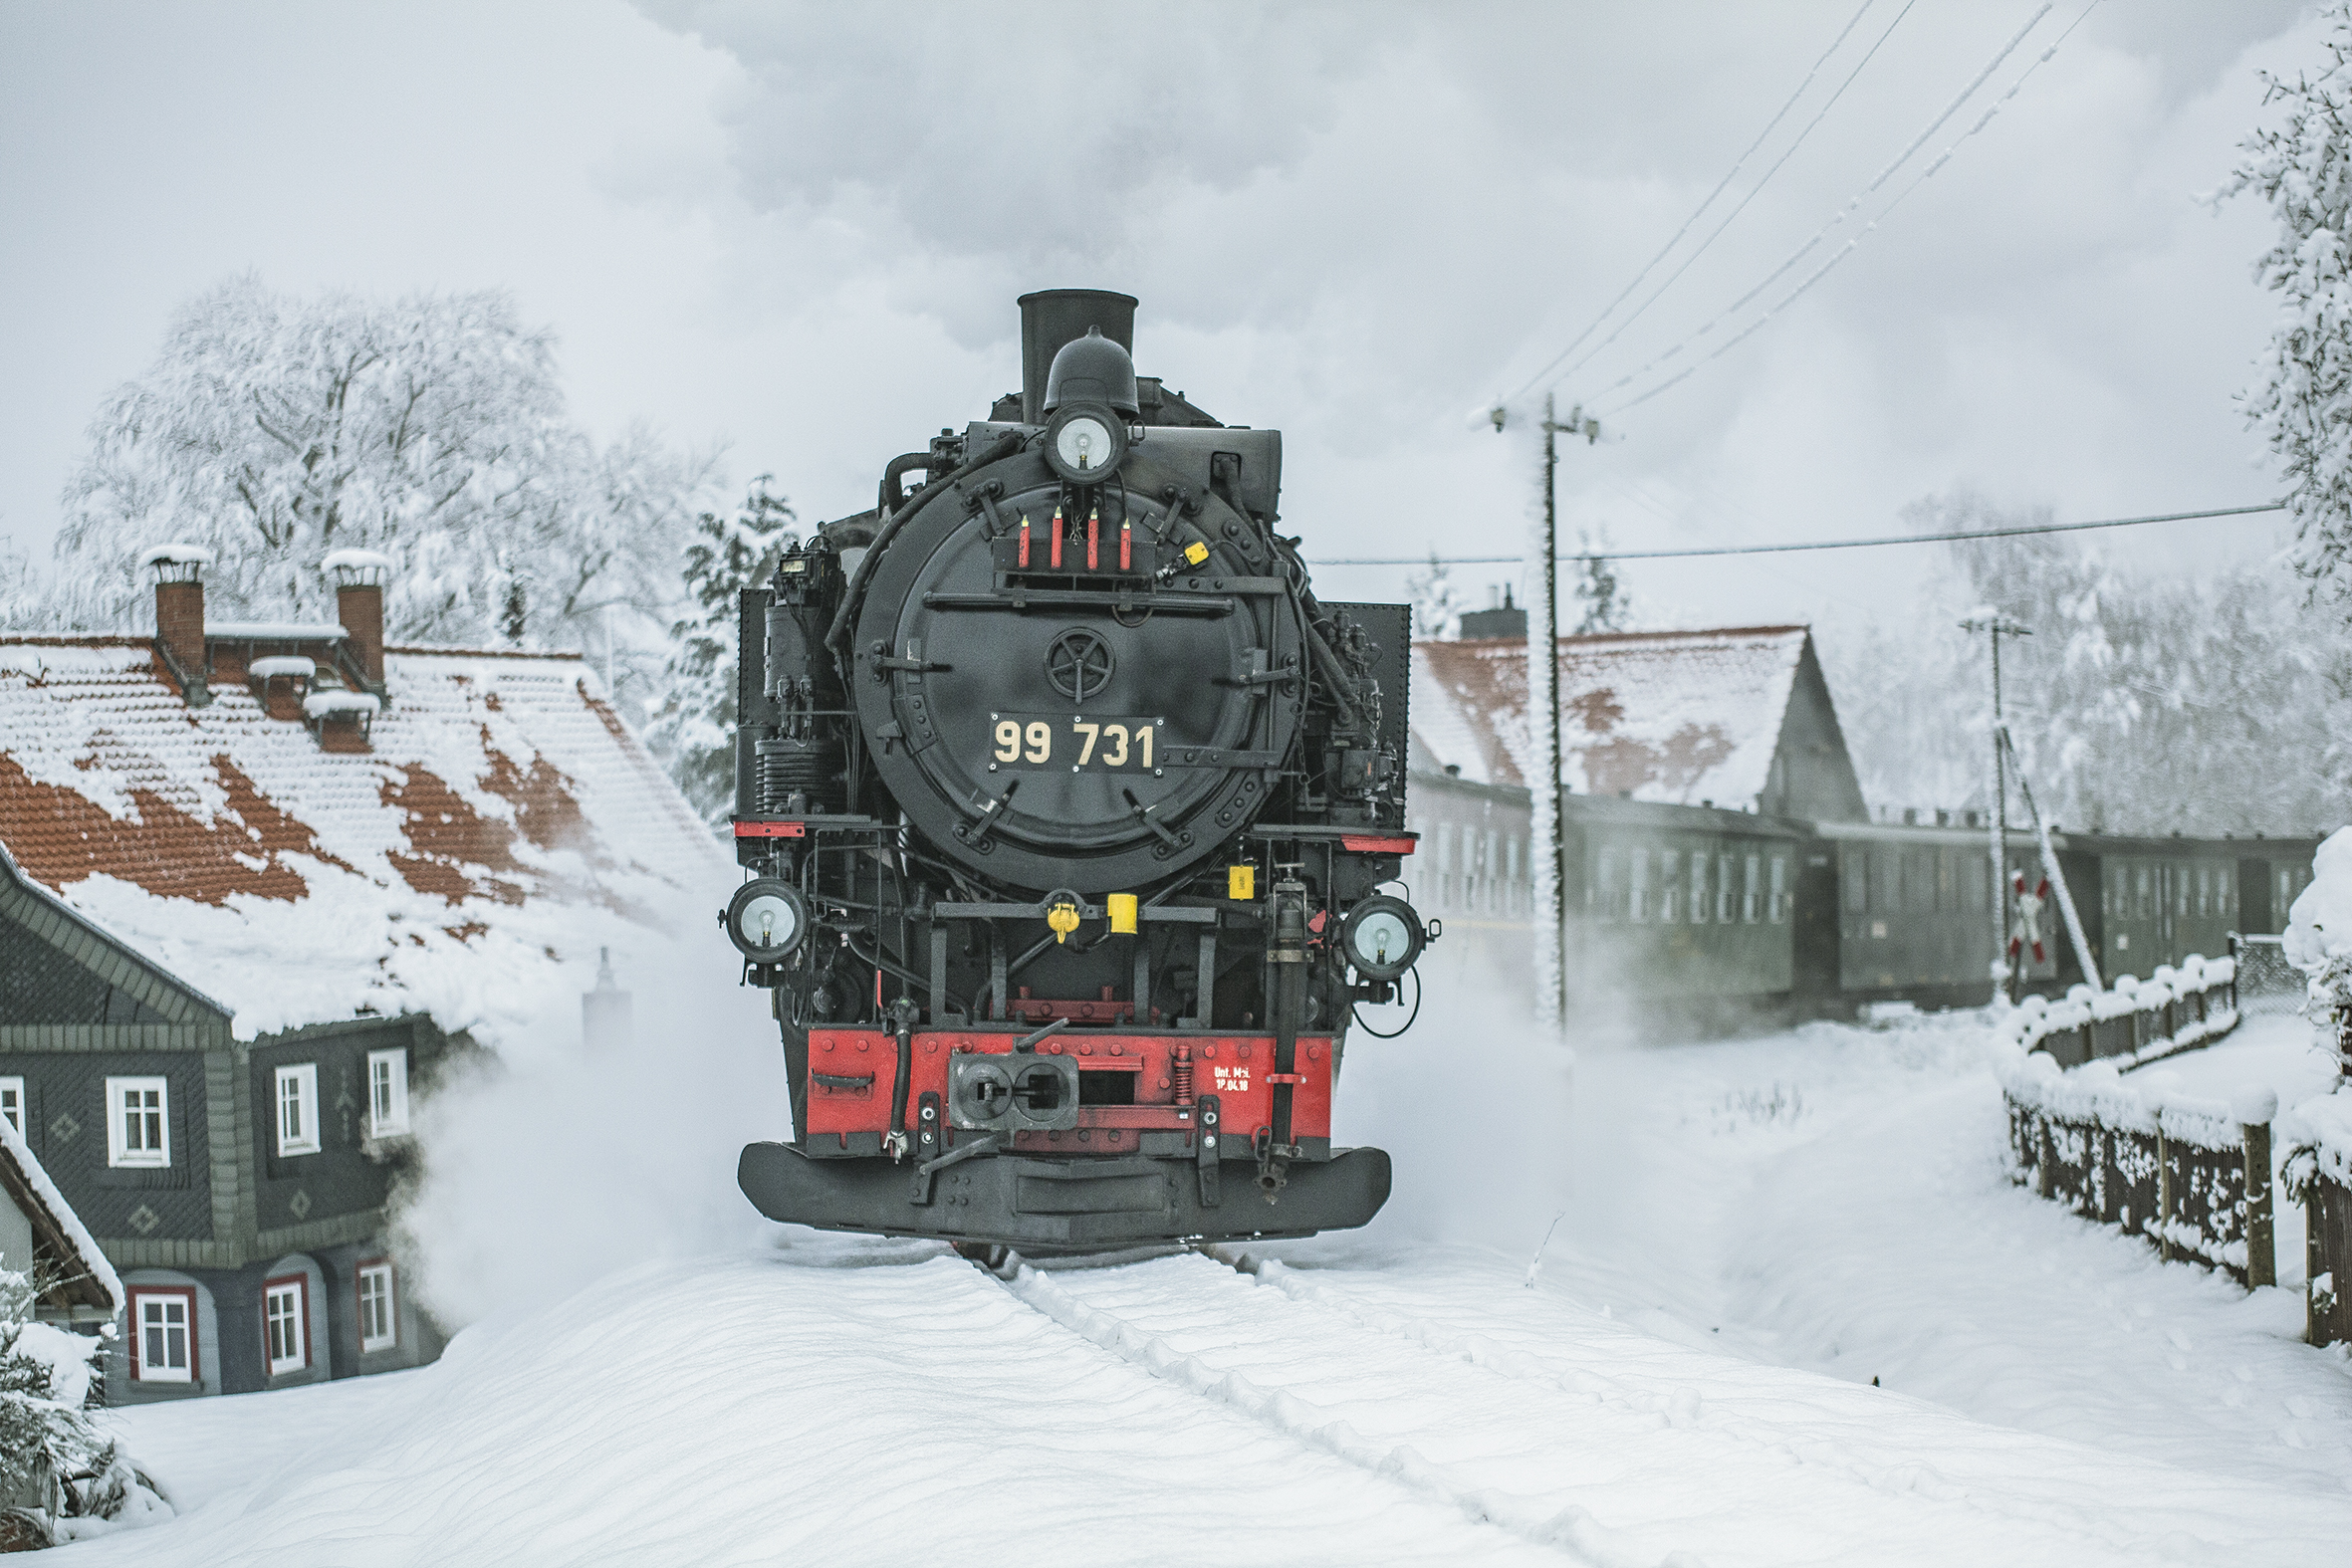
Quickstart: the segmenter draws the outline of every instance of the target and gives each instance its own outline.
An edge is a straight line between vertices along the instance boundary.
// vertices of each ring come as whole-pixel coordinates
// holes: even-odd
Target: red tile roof
[[[187,708],[142,638],[0,638],[0,838],[27,874],[154,960],[234,1008],[238,1035],[349,1016],[357,1008],[431,1010],[445,1028],[488,1027],[586,984],[558,973],[566,962],[590,963],[599,943],[629,950],[669,924],[673,907],[717,902],[734,879],[730,858],[603,700],[595,676],[579,657],[405,648],[387,654],[390,705],[374,722],[368,750],[327,749],[299,719],[271,717],[243,684],[216,682],[210,707]]]
[[[1704,799],[1735,806],[1756,800],[1765,784],[1808,630],[1801,625],[1564,637],[1557,642],[1563,773],[1572,791],[1695,804]],[[1415,643],[1411,726],[1418,746],[1441,765],[1458,765],[1464,780],[1521,786],[1544,770],[1532,760],[1528,687],[1528,643],[1515,639]]]

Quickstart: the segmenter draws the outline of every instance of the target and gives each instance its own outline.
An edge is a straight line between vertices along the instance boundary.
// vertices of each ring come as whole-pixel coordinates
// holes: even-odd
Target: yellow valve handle
[[[1047,914],[1047,923],[1055,935],[1058,943],[1065,943],[1068,935],[1077,929],[1080,922],[1080,913],[1076,906],[1065,901],[1052,905]]]

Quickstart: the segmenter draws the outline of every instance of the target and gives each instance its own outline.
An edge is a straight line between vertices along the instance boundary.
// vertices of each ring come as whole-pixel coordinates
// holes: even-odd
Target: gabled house
[[[13,1106],[0,1099],[0,1267],[31,1276],[37,1293],[36,1320],[89,1332],[120,1316],[127,1300],[118,1275],[25,1141],[19,1125],[22,1113],[20,1091]]]
[[[384,645],[381,557],[339,552],[339,624],[212,620],[204,615],[201,551],[168,546],[148,554],[157,581],[153,636],[0,636],[0,1105],[118,1273],[130,1319],[108,1373],[113,1398],[139,1400],[276,1387],[415,1364],[438,1354],[440,1333],[410,1297],[387,1232],[387,1204],[414,1162],[415,1120],[454,1054],[570,1016],[605,946],[623,952],[722,901],[735,876],[729,857],[626,728],[580,656]]]
[[[1589,978],[1576,983],[1637,999],[1664,975],[1695,972],[1638,913],[1652,902],[1705,903],[1710,975],[1739,996],[1778,996],[1793,985],[1787,917],[1797,866],[1798,821],[1866,821],[1866,808],[1809,632],[1803,625],[1560,637],[1558,645],[1562,914],[1571,931],[1570,954]],[[1467,940],[1453,952],[1486,956],[1507,983],[1524,984],[1532,969],[1535,875],[1531,785],[1550,772],[1531,721],[1525,611],[1512,607],[1482,612],[1487,637],[1415,643],[1412,651],[1408,814],[1422,841],[1413,871],[1417,899]],[[1676,927],[1686,947],[1699,922]],[[1672,890],[1656,881],[1675,866]]]

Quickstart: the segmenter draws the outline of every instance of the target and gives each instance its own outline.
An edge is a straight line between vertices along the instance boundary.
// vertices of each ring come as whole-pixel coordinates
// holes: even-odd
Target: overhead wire
[[[2068,533],[2269,513],[2287,509],[2283,500],[2252,505],[2064,524],[2027,525],[1991,529],[1742,546],[1701,547],[1669,550],[1561,553],[1554,559],[1564,561],[1655,560],[1764,555],[1884,547]],[[1523,555],[1441,557],[1429,556],[1386,558],[1318,558],[1310,563],[1319,566],[1360,565],[1487,564],[1518,563],[1527,558]]]
[[[1675,248],[1688,233],[1702,215],[1723,193],[1733,182],[1747,162],[1761,147],[1771,132],[1794,107],[1821,68],[1843,43],[1875,0],[1864,0],[1862,4],[1800,82],[1796,89],[1752,142],[1740,155],[1716,186],[1689,215],[1656,255],[1638,271],[1621,292],[1551,360],[1514,394],[1514,398],[1522,396],[1551,373],[1554,368],[1599,328],[1620,305],[1636,291],[1642,282]],[[1765,172],[1764,181],[1768,181],[1772,172],[1779,166],[1776,162],[1773,170]],[[1917,0],[1907,0],[1905,7],[1906,13]],[[1749,198],[1744,198],[1742,205],[1756,193],[1752,190]],[[1711,243],[1713,235],[1708,242],[1703,243],[1700,249],[1705,250],[1705,243]],[[1798,141],[1803,140],[1803,133],[1799,133]],[[1761,189],[1764,181],[1760,181],[1757,188]],[[1780,161],[1785,162],[1785,152]],[[1817,114],[1814,123],[1819,123]],[[1831,103],[1836,102],[1833,94]],[[1806,132],[1812,128],[1808,124]],[[1839,93],[1843,92],[1842,84]]]
[[[1731,211],[1658,287],[1643,303],[1618,323],[1608,336],[1553,378],[1563,381],[1607,348],[1669,289],[1673,286],[1741,214],[1809,136],[1916,4],[1918,0],[1907,0],[1903,7],[1787,147]],[[1523,396],[1551,372],[1549,365],[1514,395]],[[1813,73],[1808,73],[1806,83],[1810,82]],[[1840,33],[1839,43],[1846,34]],[[1861,19],[1858,12],[1854,21]],[[1849,22],[1847,32],[1854,24]]]
[[[1661,382],[1597,410],[1600,414],[1619,414],[1662,393],[1731,350],[1784,311],[1850,255],[1905,200],[1949,161],[1959,147],[1987,127],[2102,0],[2091,0],[2081,13],[1956,140],[1922,170],[1856,233],[1786,295],[1729,338]],[[1951,112],[1949,109],[1905,153],[1843,210],[1761,283],[1677,344],[1595,394],[1596,401],[1652,371],[1722,324],[1808,253],[1884,181]],[[1953,106],[1956,110],[2050,8],[2046,3]]]

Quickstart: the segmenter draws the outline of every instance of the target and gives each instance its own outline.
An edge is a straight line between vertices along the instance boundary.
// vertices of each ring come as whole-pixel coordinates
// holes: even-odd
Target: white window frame
[[[398,1335],[396,1269],[389,1259],[376,1259],[360,1263],[356,1271],[357,1318],[361,1353],[373,1353],[396,1348]],[[371,1334],[369,1321],[371,1305],[380,1303],[383,1331]],[[371,1298],[371,1283],[376,1287]]]
[[[105,1080],[109,1158],[111,1168],[167,1168],[171,1165],[169,1081],[162,1076],[142,1077],[110,1077]],[[140,1148],[130,1148],[127,1136],[131,1094],[143,1095],[151,1091],[156,1097],[154,1107],[138,1106],[141,1115],[151,1109],[154,1117],[153,1125],[141,1129]],[[148,1145],[144,1134],[152,1130],[156,1141]]]
[[[26,1090],[24,1077],[13,1076],[0,1076],[0,1113],[21,1136],[25,1135],[26,1117]]]
[[[196,1300],[194,1290],[186,1286],[133,1286],[129,1290],[129,1314],[131,1328],[130,1375],[134,1382],[190,1384],[196,1380],[197,1346]],[[175,1367],[168,1364],[169,1337],[172,1327],[167,1318],[159,1326],[165,1336],[166,1364],[158,1367],[147,1361],[145,1308],[149,1302],[181,1307],[185,1320],[180,1324],[182,1363]]]
[[[408,1103],[408,1053],[406,1046],[368,1051],[367,1057],[367,1087],[370,1134],[378,1137],[407,1134],[410,1130]],[[384,1074],[381,1087],[387,1091],[379,1100],[378,1070]]]
[[[277,1153],[282,1156],[316,1153],[321,1150],[317,1064],[313,1062],[275,1068],[273,1102],[276,1118]]]
[[[265,1284],[264,1303],[264,1346],[269,1375],[274,1377],[307,1369],[310,1365],[308,1326],[308,1279],[306,1275],[291,1275],[268,1280]],[[276,1330],[281,1320],[291,1324],[292,1355],[280,1356]],[[281,1300],[291,1297],[292,1313],[280,1315],[275,1311]]]

